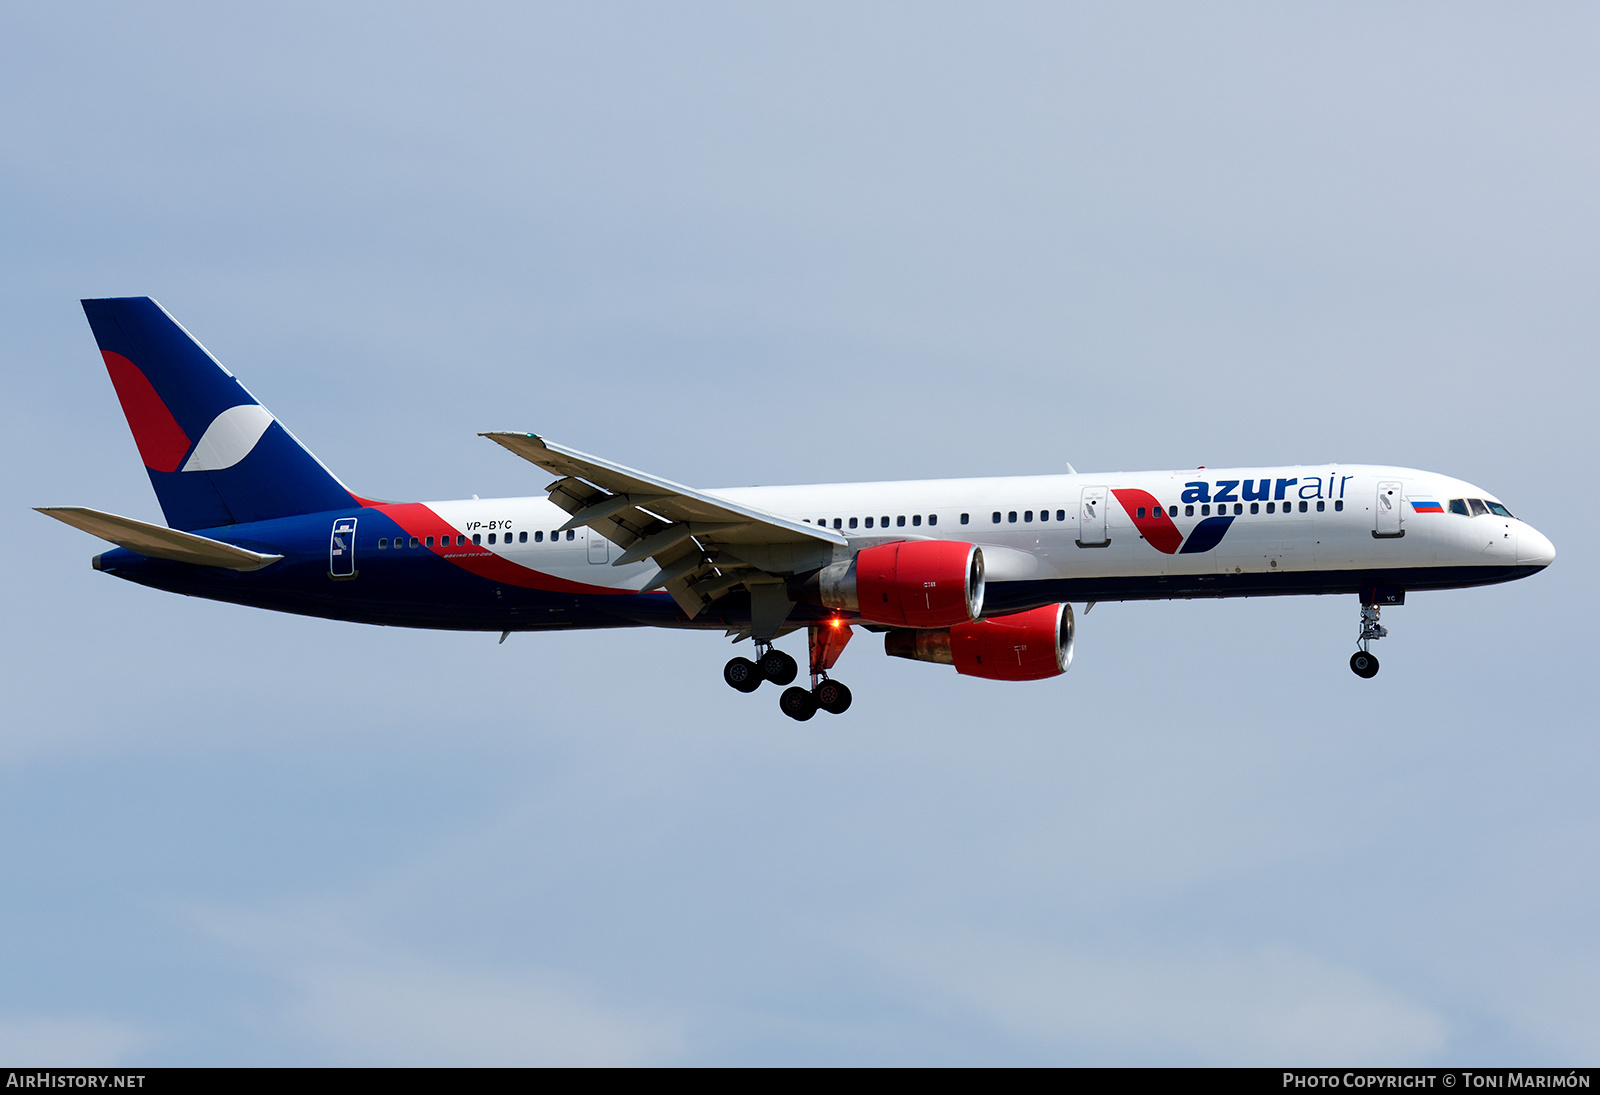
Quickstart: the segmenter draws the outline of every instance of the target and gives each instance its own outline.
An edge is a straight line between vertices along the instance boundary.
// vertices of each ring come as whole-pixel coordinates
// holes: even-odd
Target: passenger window
[[[1050,518],[1050,512],[1046,509],[1042,509],[1039,514],[1039,518],[1041,522],[1047,522]]]
[[[1493,501],[1486,501],[1488,508],[1494,515],[1512,518],[1513,516],[1508,509],[1501,504]]]
[[[1008,523],[1016,523],[1018,519],[1018,515],[1017,511],[1009,511],[1008,516]]]
[[[575,539],[575,530],[567,530],[566,534],[566,538],[569,542]]]
[[[1242,515],[1243,511],[1243,503],[1234,503],[1234,515]]]
[[[1194,506],[1191,504],[1185,506],[1185,516],[1194,516]]]
[[[1024,521],[1030,523],[1033,521],[1034,511],[1029,510],[1024,512]]]
[[[1250,503],[1250,511],[1252,515],[1257,515],[1260,511],[1260,505],[1257,501]]]
[[[1211,512],[1211,507],[1208,503],[1201,506],[1201,516],[1209,516]]]
[[[1481,499],[1474,498],[1468,500],[1470,506],[1472,511],[1472,516],[1484,515],[1488,515],[1488,508]]]
[[[457,546],[464,546],[466,543],[466,537],[463,533],[456,536],[456,542]]]
[[[903,528],[906,524],[906,517],[903,515],[899,515],[896,520],[896,525]],[[996,519],[998,520],[998,515],[996,515]]]
[[[992,517],[992,521],[997,524],[1001,522],[1002,516],[1000,511],[994,511]]]
[[[1177,505],[1171,505],[1168,512],[1169,517],[1176,517],[1177,515],[1178,509]]]
[[[1266,513],[1271,514],[1275,512],[1275,503],[1270,501],[1266,505]]]
[[[937,523],[937,514],[930,514],[928,517],[928,522],[929,526],[935,526]]]
[[[837,517],[833,519],[833,526],[836,530],[842,528],[842,519]]]
[[[1299,502],[1299,512],[1304,513],[1308,512],[1308,503],[1303,500]]]
[[[922,515],[918,514],[912,516],[912,526],[920,526],[922,523]]]
[[[1469,514],[1465,499],[1451,499],[1448,507],[1450,513],[1466,516]]]
[[[427,536],[426,539],[426,546],[430,548],[434,546],[435,542],[435,538],[432,536]]]
[[[960,516],[960,524],[965,525],[969,523],[969,513],[962,513]]]
[[[488,543],[492,545],[496,543],[496,534],[491,532],[488,536]]]
[[[1146,507],[1137,507],[1136,513],[1137,519],[1144,519],[1146,516]]]
[[[853,529],[857,528],[858,524],[857,518],[851,517],[848,521],[849,528]]]
[[[1064,509],[1058,509],[1056,512],[1056,521],[1064,521],[1066,517]]]
[[[525,530],[518,533],[518,543],[528,543],[528,534]]]
[[[481,545],[482,541],[481,534],[474,533],[476,534],[472,534],[472,541],[474,545]]]
[[[379,550],[386,550],[388,546],[388,541],[386,537],[378,539],[378,546]]]
[[[1335,511],[1342,511],[1343,507],[1343,500],[1335,500]]]
[[[534,541],[537,543],[542,543],[544,538],[544,534],[542,530],[539,530],[534,532]]]
[[[1325,502],[1322,500],[1318,500],[1316,506],[1317,512],[1325,512]]]
[[[419,540],[415,537],[411,537],[409,541],[409,545],[411,548],[415,548],[419,546]]]
[[[887,514],[880,518],[880,527],[885,528],[890,527],[890,518]]]
[[[874,528],[874,518],[869,516],[870,517],[865,518],[865,528]]]

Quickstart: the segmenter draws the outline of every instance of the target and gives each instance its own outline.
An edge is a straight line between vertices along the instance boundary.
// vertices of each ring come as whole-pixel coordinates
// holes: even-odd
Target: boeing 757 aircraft
[[[1299,594],[1355,594],[1360,602],[1360,630],[1350,668],[1368,679],[1379,670],[1369,645],[1386,634],[1379,610],[1403,603],[1407,592],[1492,584],[1529,576],[1554,561],[1552,543],[1486,490],[1447,476],[1397,467],[1336,465],[1054,475],[705,490],[691,488],[557,445],[534,433],[491,432],[484,435],[552,476],[541,497],[388,503],[353,494],[156,301],[138,296],[81,302],[170,528],[81,507],[45,507],[40,511],[119,546],[94,557],[94,569],[158,589],[323,618],[407,627],[500,632],[643,626],[714,629],[754,643],[754,660],[736,656],[724,666],[725,682],[743,692],[794,682],[799,664],[773,642],[802,628],[808,632],[810,687],[788,686],[779,707],[795,720],[847,709],[851,691],[829,674],[856,628],[882,633],[889,655],[953,666],[961,674],[1011,682],[1064,674],[1073,658],[1074,602]]]

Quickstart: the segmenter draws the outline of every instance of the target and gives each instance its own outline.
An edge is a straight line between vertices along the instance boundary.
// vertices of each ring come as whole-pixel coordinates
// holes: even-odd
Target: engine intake
[[[945,627],[974,620],[982,613],[985,586],[983,554],[975,544],[947,541],[902,541],[864,549],[851,560],[825,567],[807,582],[806,592],[826,607],[857,613],[866,622],[913,628]]]
[[[1056,604],[1010,615],[973,621],[946,628],[895,629],[885,635],[885,652],[891,656],[954,665],[958,673],[996,680],[1014,681],[1046,679],[1065,673],[1072,661],[1074,640],[1074,615],[1069,604]]]

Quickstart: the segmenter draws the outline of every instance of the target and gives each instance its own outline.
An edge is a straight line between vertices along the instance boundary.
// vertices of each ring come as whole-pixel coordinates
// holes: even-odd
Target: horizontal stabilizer
[[[189,533],[83,507],[35,507],[39,512],[141,555],[184,563],[217,567],[240,571],[256,571],[282,559],[282,555],[258,553],[220,541]]]

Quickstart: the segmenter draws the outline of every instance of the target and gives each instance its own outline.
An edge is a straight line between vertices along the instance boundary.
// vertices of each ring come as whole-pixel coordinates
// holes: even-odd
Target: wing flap
[[[129,550],[150,557],[197,565],[213,566],[243,572],[259,570],[282,559],[282,555],[259,553],[217,540],[84,507],[36,507],[37,511]]]
[[[782,578],[826,565],[848,541],[842,533],[756,509],[556,445],[532,433],[486,432],[484,436],[559,478],[545,489],[552,501],[572,517],[565,527],[585,526],[624,549],[612,565],[627,565],[651,558],[659,569],[643,590],[665,588],[689,619],[735,588],[744,586],[760,609],[755,625],[757,639],[767,640],[779,633],[791,607]]]
[[[549,443],[535,434],[496,431],[481,434],[536,465],[565,478],[583,480],[609,495],[638,495],[640,500],[631,512],[656,514],[670,523],[703,522],[710,524],[748,523],[750,527],[719,537],[727,542],[775,543],[788,542],[845,546],[847,542],[842,534],[748,507],[694,489]],[[586,504],[598,503],[603,497],[597,492]]]

